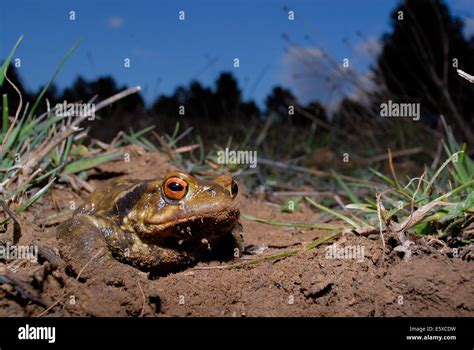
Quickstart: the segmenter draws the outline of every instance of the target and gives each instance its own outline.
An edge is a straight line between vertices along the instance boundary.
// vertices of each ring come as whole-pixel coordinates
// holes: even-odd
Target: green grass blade
[[[70,152],[73,138],[73,136],[72,135],[67,138],[65,147],[62,155],[61,158],[60,164],[65,164],[67,160],[69,153]]]
[[[131,144],[137,144],[139,143],[141,138],[147,133],[154,129],[156,127],[153,125],[148,127],[147,127],[137,132],[134,132],[133,129],[130,128],[129,130],[129,134],[125,134],[123,135],[125,140],[129,142]]]
[[[442,195],[435,199],[436,201],[440,201],[444,200],[449,197],[462,190],[471,186],[474,187],[474,179],[471,180],[454,189],[449,192]],[[468,191],[472,192],[474,189],[472,188],[468,190]]]
[[[8,68],[15,52],[23,39],[23,35],[21,35],[5,61],[0,69],[0,87],[2,87]]]
[[[344,181],[342,179],[334,170],[331,170],[331,172],[333,176],[338,184],[345,192],[352,203],[358,203],[359,201],[359,199],[357,197]]]
[[[140,138],[140,142],[144,144],[147,147],[148,151],[155,152],[159,151],[158,150],[156,146],[146,138],[143,136],[141,137]]]
[[[458,151],[458,152],[452,154],[437,170],[433,176],[428,183],[424,190],[422,194],[424,195],[427,193],[443,170],[458,154],[463,153],[462,151]]]
[[[29,116],[33,116],[38,106],[44,95],[52,83],[62,67],[66,61],[73,52],[76,49],[80,42],[79,38],[69,50],[63,58],[60,63],[55,70],[52,76],[49,81],[39,94],[28,115]]]
[[[45,179],[51,176],[56,176],[59,172],[59,171],[65,166],[61,165],[50,170],[44,174],[36,178],[34,182],[37,183],[39,183]]]
[[[15,127],[9,136],[5,143],[1,153],[0,154],[0,160],[4,160],[3,159],[7,151],[9,151],[12,146],[14,143],[18,135],[21,128],[22,121],[20,121],[20,124]]]
[[[359,203],[353,203],[345,206],[346,209],[350,209],[359,210],[365,212],[372,213],[376,213],[377,211],[371,204]]]
[[[94,157],[83,159],[67,164],[64,168],[63,174],[72,174],[87,170],[94,167],[106,162],[119,159],[123,156],[121,153],[116,152],[114,153],[105,154]]]
[[[172,142],[173,142],[173,140],[177,137],[180,127],[180,123],[178,122],[180,121],[176,122],[175,128],[172,135],[169,137],[169,141]]]
[[[53,178],[51,181],[42,188],[32,197],[22,206],[16,210],[17,215],[25,210],[33,204],[44,195],[47,191],[52,185],[56,179],[57,178]]]
[[[287,227],[294,227],[314,229],[327,230],[339,230],[344,228],[336,225],[327,224],[307,223],[284,222],[280,221],[268,220],[256,217],[249,214],[244,213],[240,215],[245,218],[245,219],[264,224],[276,226]]]
[[[339,233],[332,233],[325,235],[316,239],[312,242],[306,245],[305,248],[305,249],[309,250],[313,249],[326,242],[336,237]]]
[[[471,192],[467,197],[465,200],[450,208],[449,207],[448,213],[439,220],[440,223],[444,223],[448,221],[459,217],[463,217],[465,213],[469,210],[474,206],[474,192]]]
[[[388,177],[384,175],[376,170],[372,168],[368,168],[373,174],[380,178],[393,187],[396,187],[396,185],[394,181]]]
[[[156,127],[153,125],[150,126],[145,128],[141,130],[136,133],[135,134],[135,138],[137,139],[141,137],[142,136],[143,136],[154,129]]]
[[[452,163],[455,170],[455,174],[456,178],[459,182],[465,182],[469,180],[469,177],[466,170],[463,165],[464,165],[465,156],[464,158],[465,153],[463,153],[458,160],[458,162],[454,162]],[[443,146],[448,157],[452,156],[453,152],[443,140]],[[465,144],[462,150],[463,151],[465,151]]]
[[[360,225],[350,218],[344,215],[324,206],[317,203],[308,197],[304,198],[312,205],[318,209],[319,209],[329,214],[346,222],[352,226],[356,229],[361,229]]]
[[[2,123],[2,130],[3,136],[5,136],[8,130],[9,124],[9,113],[8,98],[7,94],[3,94],[2,99],[3,105],[2,103],[3,108]]]
[[[204,144],[202,139],[200,135],[198,133],[197,137],[199,146],[199,159],[198,164],[203,164],[205,160],[205,155]]]
[[[38,128],[42,129],[41,124],[48,115],[49,114],[46,114],[41,117],[38,117],[31,120],[31,117],[29,120],[27,126],[24,127],[20,133],[19,139],[22,140],[28,136],[34,128],[35,130],[38,125]]]

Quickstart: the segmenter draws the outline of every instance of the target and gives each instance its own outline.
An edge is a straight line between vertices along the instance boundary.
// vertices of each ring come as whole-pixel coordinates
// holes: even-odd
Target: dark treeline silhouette
[[[370,117],[379,117],[380,104],[389,100],[402,103],[419,103],[421,107],[422,120],[432,126],[437,125],[440,114],[444,115],[457,132],[459,138],[471,144],[474,144],[474,85],[458,76],[456,69],[461,69],[474,75],[474,35],[467,39],[463,36],[463,22],[452,16],[447,6],[440,0],[406,0],[392,12],[391,19],[393,31],[382,37],[382,50],[372,70],[374,74],[373,80],[378,89],[369,93],[370,101],[369,106],[349,99],[344,100],[336,114],[336,119],[341,127],[366,120]],[[371,118],[376,120],[381,118]]]
[[[316,130],[315,126],[319,124],[323,126],[322,130],[333,129],[340,130],[357,128],[363,133],[380,128],[380,105],[389,100],[402,103],[413,102],[421,104],[421,120],[436,128],[438,117],[442,113],[455,129],[459,138],[473,144],[474,85],[457,76],[456,71],[458,67],[474,75],[474,36],[467,40],[463,35],[463,23],[452,15],[441,0],[405,0],[391,15],[393,31],[382,37],[382,49],[372,68],[376,89],[364,92],[367,98],[363,102],[352,98],[344,98],[331,119],[323,106],[317,101],[318,96],[314,96],[314,101],[302,106],[289,90],[277,85],[266,98],[264,108],[260,108],[252,101],[245,101],[234,77],[228,72],[221,73],[212,87],[206,87],[195,81],[188,86],[180,86],[169,96],[159,96],[148,108],[139,94],[132,95],[101,111],[99,120],[89,123],[91,137],[109,141],[121,130],[127,131],[131,128],[136,131],[150,125],[156,125],[158,132],[171,131],[178,120],[184,127],[192,127],[201,135],[215,142],[223,141],[231,135],[237,138],[245,136],[251,126],[264,126],[271,116],[271,122],[284,126]],[[72,86],[60,91],[53,85],[46,95],[51,105],[65,101],[72,102],[80,101],[86,102],[97,96],[96,102],[102,100],[126,88],[118,85],[112,77],[103,77],[90,81],[78,77]],[[24,92],[24,100],[30,100],[37,95],[25,91],[15,70],[12,66],[7,75]],[[17,105],[17,95],[6,81],[1,91],[11,96],[10,111]],[[42,103],[41,108],[45,109],[46,104]]]
[[[160,96],[151,107],[151,111],[159,115],[163,114],[171,116],[177,115],[178,110],[180,106],[184,106],[184,115],[188,118],[196,120],[197,119],[207,122],[219,122],[219,120],[239,117],[247,120],[260,117],[261,113],[254,102],[246,102],[242,100],[241,92],[235,79],[230,73],[222,73],[218,78],[213,89],[204,87],[198,82],[192,82],[188,88],[181,86],[177,88],[172,96]]]
[[[470,84],[456,74],[456,67],[474,74],[474,36],[467,40],[463,35],[463,23],[458,19],[451,17],[448,7],[438,0],[409,0],[392,14],[393,34],[383,36],[383,50],[378,59],[378,64],[376,72],[380,80],[385,82],[387,89],[397,96],[417,102],[421,102],[425,115],[433,115],[442,114],[449,115],[457,126],[471,132],[472,139],[472,130],[466,126],[474,127],[474,85]],[[397,19],[398,11],[404,11],[404,17],[403,21]]]
[[[164,95],[160,96],[147,108],[140,94],[134,94],[108,107],[99,113],[99,118],[89,123],[91,137],[107,141],[111,140],[119,131],[132,129],[136,131],[150,125],[155,125],[159,131],[171,131],[178,120],[185,127],[193,127],[206,136],[220,137],[216,135],[223,126],[228,130],[241,128],[243,135],[250,124],[263,123],[266,115],[272,112],[278,122],[286,122],[296,125],[307,125],[313,122],[310,118],[304,116],[299,111],[306,112],[306,115],[316,115],[323,120],[327,120],[326,113],[323,106],[317,102],[313,102],[305,106],[299,106],[297,100],[290,91],[277,86],[266,99],[265,110],[261,110],[253,101],[243,101],[236,79],[229,73],[221,73],[217,79],[214,88],[202,86],[199,82],[193,82],[187,87],[181,86],[177,87],[172,95],[168,96]],[[119,86],[111,76],[88,81],[81,77],[77,78],[71,86],[60,92],[54,84],[48,90],[44,97],[48,100],[50,106],[65,102],[70,103],[79,102],[100,101],[126,89],[126,86]],[[12,81],[24,94],[23,99],[32,99],[36,95],[25,91],[14,67],[10,67],[9,72]],[[44,112],[47,104],[43,102],[38,111]],[[14,96],[11,85],[7,92],[10,96]]]

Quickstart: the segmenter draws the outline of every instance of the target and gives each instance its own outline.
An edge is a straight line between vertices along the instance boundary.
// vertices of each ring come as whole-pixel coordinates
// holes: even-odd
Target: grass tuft
[[[5,213],[5,221],[12,219],[18,222],[13,216],[26,210],[43,196],[55,183],[59,179],[73,181],[75,176],[82,176],[88,170],[98,165],[122,157],[118,152],[105,152],[101,149],[90,146],[86,147],[83,143],[88,133],[78,126],[89,116],[58,116],[50,109],[40,115],[35,114],[47,90],[51,85],[62,67],[79,44],[79,40],[74,44],[59,63],[47,85],[42,89],[30,110],[27,102],[22,110],[22,93],[8,79],[6,75],[10,62],[23,37],[21,36],[0,69],[0,86],[6,82],[11,84],[20,97],[20,105],[13,118],[10,114],[7,94],[2,95],[2,130],[0,134],[0,200]],[[139,90],[139,86],[120,93],[96,105],[96,111],[115,101]],[[75,181],[80,184],[85,182]]]

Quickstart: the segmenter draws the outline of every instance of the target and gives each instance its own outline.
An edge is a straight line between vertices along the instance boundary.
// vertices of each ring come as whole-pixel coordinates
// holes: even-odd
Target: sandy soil
[[[265,225],[242,219],[246,245],[253,247],[254,254],[229,262],[209,261],[159,279],[149,280],[143,272],[136,276],[124,276],[124,283],[119,285],[106,285],[99,275],[87,280],[70,277],[59,259],[55,232],[56,220],[45,221],[44,219],[70,206],[71,201],[79,203],[82,197],[69,188],[53,189],[46,198],[20,217],[23,232],[18,245],[36,244],[41,247],[39,263],[24,261],[0,265],[0,272],[15,282],[0,284],[0,316],[245,316],[474,316],[474,300],[471,295],[474,288],[474,262],[441,252],[419,242],[410,261],[405,261],[402,254],[393,250],[398,242],[389,239],[384,256],[379,235],[364,237],[351,233],[344,234],[336,240],[289,257],[234,269],[222,268],[231,263],[297,248],[326,233],[318,230],[303,230]],[[116,162],[101,166],[89,184],[96,186],[115,176],[143,179],[161,176],[173,167],[166,156],[156,153],[134,153],[130,163]],[[302,213],[282,214],[271,199],[247,195],[244,189],[239,196],[242,212],[267,219],[309,222],[320,222],[326,219],[303,205]],[[364,249],[364,259],[332,259],[327,256],[328,247],[334,243],[341,247],[357,247]],[[0,236],[0,241],[8,243],[12,240],[12,224]]]

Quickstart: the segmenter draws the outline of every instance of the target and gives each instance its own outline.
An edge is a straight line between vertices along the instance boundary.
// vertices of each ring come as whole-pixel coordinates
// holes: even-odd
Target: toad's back
[[[98,215],[112,217],[117,217],[117,219],[121,220],[125,214],[131,210],[144,194],[147,189],[148,181],[128,180],[121,180],[123,179],[113,181],[104,186],[100,187],[93,192],[76,211],[77,214]]]

